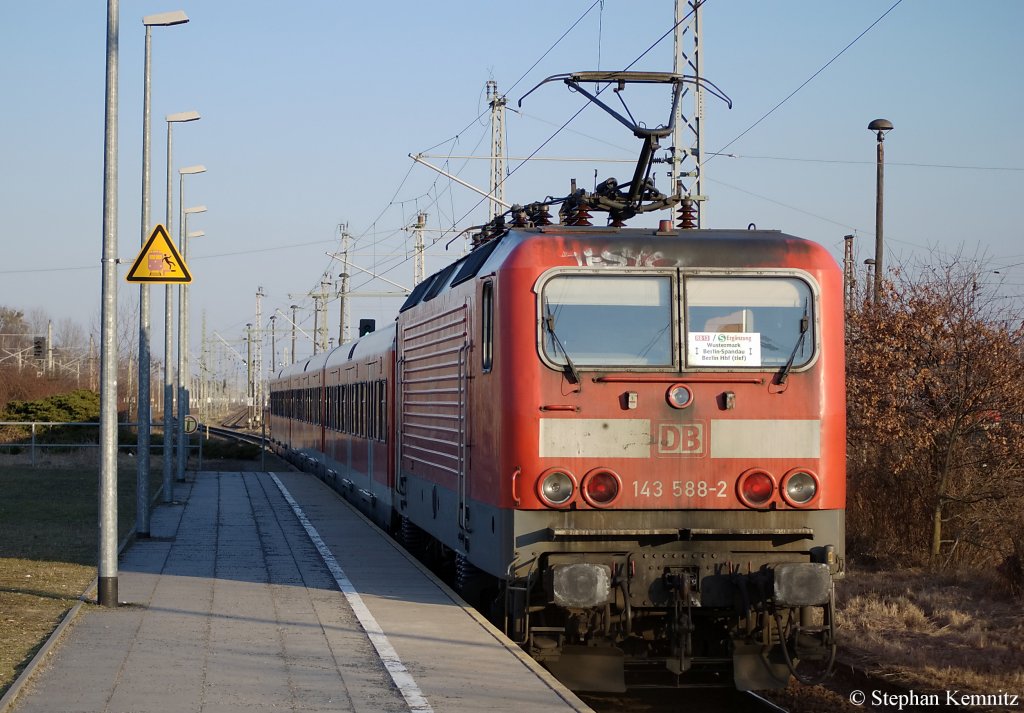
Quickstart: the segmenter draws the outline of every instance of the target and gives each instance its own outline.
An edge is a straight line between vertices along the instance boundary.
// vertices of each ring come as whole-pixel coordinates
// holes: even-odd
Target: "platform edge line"
[[[283,496],[316,548],[339,588],[344,595],[374,647],[389,674],[413,713],[434,713],[432,708],[412,676],[405,667],[386,635],[325,543],[300,506],[274,472],[267,472]]]

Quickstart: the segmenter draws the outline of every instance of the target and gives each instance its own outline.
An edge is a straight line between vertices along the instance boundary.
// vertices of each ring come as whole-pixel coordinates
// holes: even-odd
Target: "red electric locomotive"
[[[513,227],[498,226],[472,253],[420,283],[405,302],[393,326],[281,371],[271,385],[272,437],[414,548],[426,542],[455,559],[458,589],[486,605],[508,634],[574,689],[621,690],[632,682],[678,684],[691,671],[730,672],[739,689],[781,687],[805,660],[828,660],[834,650],[834,580],[843,573],[845,476],[842,274],[829,253],[814,243],[773,231],[684,230],[545,225],[545,210],[538,206],[513,215]],[[635,211],[626,187],[567,197],[569,215],[611,203],[613,219]],[[647,204],[661,200],[647,187]]]

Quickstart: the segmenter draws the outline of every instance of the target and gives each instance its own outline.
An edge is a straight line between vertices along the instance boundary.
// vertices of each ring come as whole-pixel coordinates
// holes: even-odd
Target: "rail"
[[[266,457],[267,446],[269,439],[263,434],[252,433],[231,428],[211,426],[204,424],[199,428],[207,434],[252,444],[260,447],[261,470],[266,470]]]

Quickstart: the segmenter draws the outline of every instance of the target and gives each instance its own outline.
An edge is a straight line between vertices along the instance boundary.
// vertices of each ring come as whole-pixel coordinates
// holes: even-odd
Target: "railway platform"
[[[119,567],[119,608],[83,607],[4,713],[250,711],[453,712],[587,711],[591,710],[317,479],[301,473],[198,473],[191,482],[176,484],[175,501],[154,510],[150,538],[136,541],[123,555]]]

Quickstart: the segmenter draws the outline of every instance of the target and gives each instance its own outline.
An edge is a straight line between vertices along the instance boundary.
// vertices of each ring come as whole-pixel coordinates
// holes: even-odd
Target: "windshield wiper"
[[[797,354],[801,349],[806,337],[806,335],[809,330],[809,318],[806,303],[804,312],[800,320],[800,332],[799,337],[786,363],[778,373],[777,380],[777,384],[785,384]]]
[[[580,376],[567,351],[564,347],[555,331],[554,324],[555,319],[548,306],[545,301],[544,307],[545,315],[543,321],[544,327],[550,335],[555,346],[562,351],[566,362],[564,366],[564,371],[571,382],[578,385],[581,383]]]

